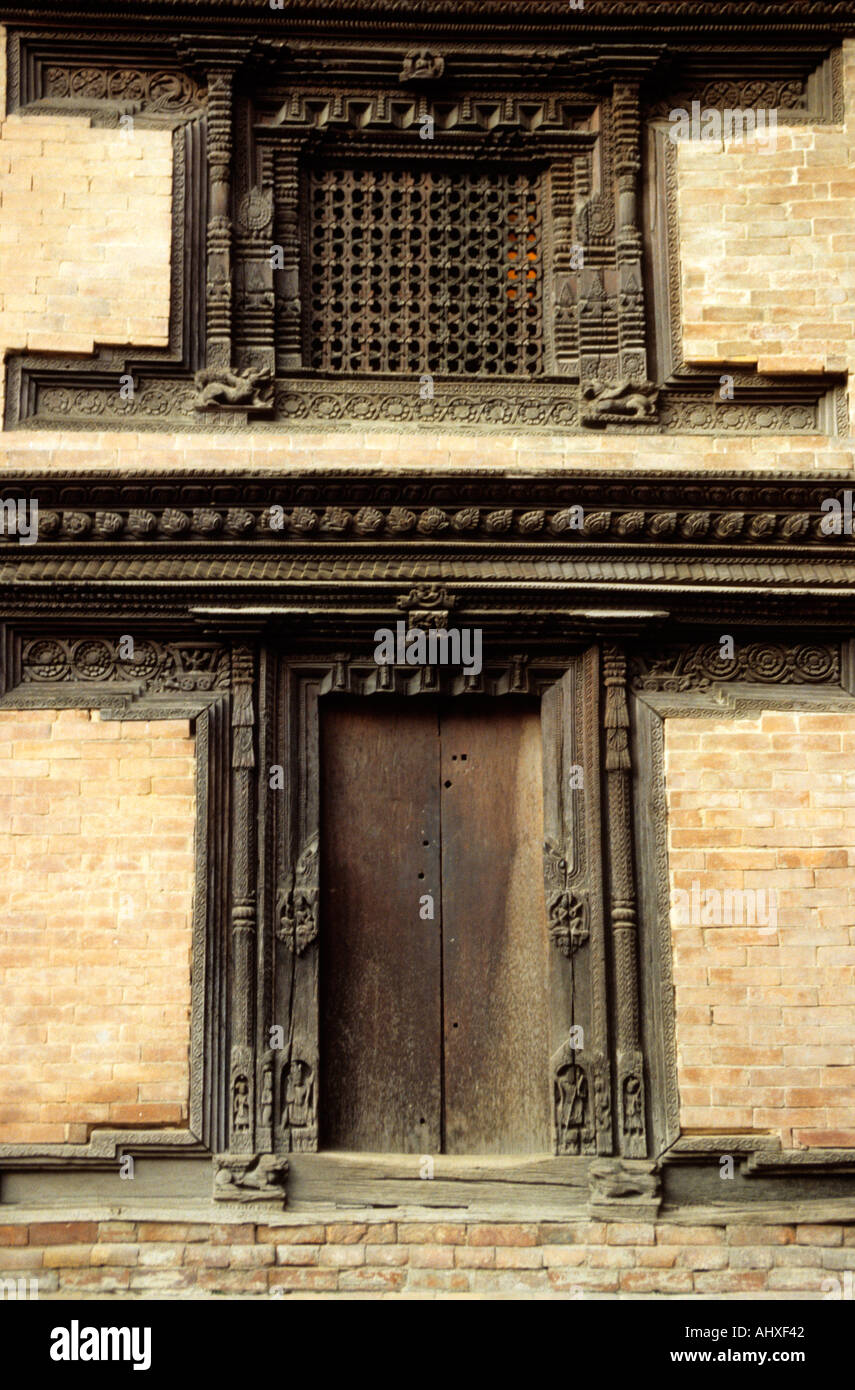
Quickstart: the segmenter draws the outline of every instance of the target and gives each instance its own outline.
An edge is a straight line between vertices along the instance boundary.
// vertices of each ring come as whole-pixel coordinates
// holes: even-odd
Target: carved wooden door
[[[553,1145],[550,1072],[550,961],[542,859],[543,819],[541,728],[538,703],[514,699],[332,699],[321,702],[321,938],[321,1147],[388,1152],[472,1154],[548,1152]]]

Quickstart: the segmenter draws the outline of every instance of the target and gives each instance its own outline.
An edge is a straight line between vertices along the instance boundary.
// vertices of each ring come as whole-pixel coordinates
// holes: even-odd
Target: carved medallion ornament
[[[718,683],[740,682],[777,685],[813,685],[836,684],[840,677],[840,647],[832,644],[779,644],[765,640],[734,644],[733,656],[722,657],[720,644],[675,647],[666,652],[646,652],[635,657],[632,664],[632,688],[638,691],[682,692],[708,689]]]

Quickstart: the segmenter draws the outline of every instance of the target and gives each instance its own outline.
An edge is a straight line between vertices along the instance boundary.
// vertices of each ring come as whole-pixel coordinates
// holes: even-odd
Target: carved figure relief
[[[194,379],[196,390],[193,405],[198,411],[216,407],[246,409],[266,409],[272,402],[273,383],[267,370],[248,367],[240,370],[231,370],[220,368],[206,368],[197,372]]]
[[[589,940],[588,909],[585,895],[570,888],[568,884],[568,859],[552,841],[546,841],[544,847],[544,866],[550,939],[568,959],[577,949]]]
[[[239,1074],[234,1080],[233,1089],[233,1130],[235,1133],[249,1131],[249,1089],[247,1077]]]
[[[442,77],[445,69],[445,60],[443,56],[425,49],[414,49],[409,51],[405,57],[399,77],[399,82],[408,82]]]
[[[315,1080],[313,1069],[306,1061],[294,1058],[283,1072],[281,1081],[282,1097],[281,1110],[283,1131],[287,1131],[289,1147],[294,1151],[308,1151],[316,1148],[317,1136]]]
[[[318,933],[319,859],[318,838],[314,837],[301,854],[294,872],[290,875],[280,902],[277,936],[294,953],[301,955],[316,938]]]
[[[260,1109],[261,1124],[266,1127],[272,1125],[273,1115],[273,1067],[272,1060],[267,1059],[263,1067]]]
[[[624,379],[613,385],[595,380],[583,388],[582,396],[589,404],[582,411],[582,424],[599,428],[611,423],[625,424],[637,420],[649,420],[655,418],[659,391],[655,384],[648,382],[635,382],[629,379]]]
[[[623,1082],[623,1126],[624,1134],[628,1137],[642,1134],[644,1130],[643,1115],[643,1088],[641,1080],[638,1076],[633,1074],[626,1077]]]
[[[274,1201],[284,1205],[286,1183],[289,1167],[288,1159],[268,1154],[253,1154],[249,1155],[219,1154],[214,1157],[213,1182],[213,1200],[247,1203],[268,1202]]]
[[[599,1159],[589,1166],[589,1207],[592,1215],[598,1215],[611,1219],[637,1219],[642,1216],[648,1219],[655,1217],[661,1201],[661,1179],[653,1164],[648,1162],[630,1162],[620,1159]]]
[[[558,1152],[566,1154],[583,1152],[583,1137],[589,1126],[589,1093],[587,1077],[581,1063],[569,1062],[558,1068],[555,1075],[555,1108]]]

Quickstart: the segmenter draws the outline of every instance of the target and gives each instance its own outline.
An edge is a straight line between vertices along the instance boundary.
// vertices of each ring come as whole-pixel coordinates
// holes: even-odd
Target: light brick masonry
[[[0,710],[0,1142],[85,1142],[92,1124],[122,1126],[177,1124],[187,1120],[191,929],[195,801],[193,740],[187,721],[101,722],[97,713],[84,710]]]
[[[780,1134],[785,1147],[846,1147],[855,1145],[855,775],[850,769],[855,748],[855,715],[766,712],[754,720],[666,719],[666,767],[671,887],[689,893],[696,883],[701,921],[679,921],[682,900],[672,897],[672,930],[682,1126],[686,1132],[747,1131]],[[777,894],[776,924],[768,927],[765,898],[755,897],[755,925],[749,926],[745,900],[741,922],[715,922],[717,899],[712,894],[749,890]]]
[[[855,1267],[855,1225],[732,1223],[689,1225],[665,1221],[655,1223],[431,1221],[403,1218],[318,1220],[297,1216],[249,1221],[135,1219],[115,1220],[40,1220],[4,1211],[0,1234],[0,1278],[37,1278],[40,1297],[76,1298],[86,1294],[110,1297],[306,1296],[521,1297],[583,1300],[587,1297],[640,1296],[837,1299],[846,1297]]]
[[[844,126],[807,127],[778,124],[774,150],[758,154],[762,141],[727,141],[724,146],[688,140],[679,145],[679,208],[683,278],[684,349],[687,361],[701,363],[726,359],[757,365],[762,372],[842,370],[855,371],[855,234],[853,223],[855,183],[855,44],[844,46],[846,103]]]

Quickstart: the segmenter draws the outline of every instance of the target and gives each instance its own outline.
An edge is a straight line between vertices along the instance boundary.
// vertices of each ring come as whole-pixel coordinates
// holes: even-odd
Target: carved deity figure
[[[273,1111],[272,1068],[265,1065],[263,1072],[261,1102],[261,1123],[266,1126],[271,1124]]]
[[[233,1128],[235,1132],[247,1131],[249,1127],[249,1106],[248,1102],[249,1090],[247,1077],[241,1075],[237,1077],[234,1084],[233,1099]]]
[[[405,57],[399,78],[400,81],[422,80],[441,77],[444,71],[445,61],[442,55],[432,53],[426,49],[410,51]]]
[[[626,1134],[641,1134],[643,1130],[642,1103],[642,1092],[640,1078],[631,1074],[624,1082],[624,1130]]]
[[[585,905],[583,900],[571,892],[565,891],[556,894],[551,898],[548,907],[550,937],[566,957],[570,957],[573,951],[588,940],[589,934],[585,920]]]
[[[288,1125],[293,1129],[305,1128],[311,1125],[313,1120],[313,1082],[312,1069],[307,1063],[296,1059],[291,1061],[288,1072],[285,1091],[285,1104],[283,1108]]]
[[[555,1081],[555,1102],[560,1152],[580,1152],[581,1133],[586,1121],[588,1094],[587,1078],[581,1067],[569,1062],[557,1071]]]

